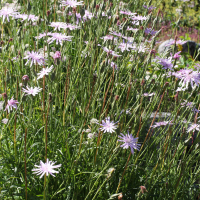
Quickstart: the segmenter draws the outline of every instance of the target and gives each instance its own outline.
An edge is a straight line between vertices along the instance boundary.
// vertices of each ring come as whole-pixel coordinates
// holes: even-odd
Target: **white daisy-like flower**
[[[99,129],[105,133],[106,132],[110,133],[115,132],[115,129],[117,129],[117,125],[114,124],[118,123],[118,121],[114,123],[113,121],[110,121],[110,117],[106,117],[108,118],[105,118],[105,122],[104,120],[102,120],[102,124],[100,124],[101,128]]]
[[[37,80],[43,78],[43,76],[47,75],[52,71],[53,67],[53,64],[52,66],[48,68],[47,66],[47,68],[43,68],[38,74],[38,76]]]
[[[3,24],[6,18],[9,23],[9,16],[13,16],[17,14],[17,12],[12,8],[7,7],[3,7],[0,11],[0,16],[3,17]]]
[[[79,5],[83,5],[83,1],[77,2],[78,1],[68,0],[64,0],[60,2],[62,3],[61,4],[64,6],[73,7],[71,8],[78,6]]]
[[[54,41],[56,41],[56,44],[60,43],[61,47],[62,46],[62,42],[65,41],[73,41],[70,39],[74,36],[67,36],[63,34],[59,33],[48,33],[47,35],[52,37],[47,40],[48,44],[50,44]]]
[[[42,175],[40,177],[41,179],[44,175],[45,173],[48,176],[50,174],[55,177],[54,173],[59,173],[59,172],[54,170],[54,168],[58,168],[61,167],[61,164],[57,165],[53,165],[56,163],[51,161],[49,161],[48,158],[46,163],[43,163],[41,160],[40,163],[39,167],[38,165],[33,165],[37,168],[32,169],[33,173],[38,175]]]
[[[27,89],[23,88],[22,89],[23,92],[28,93],[25,95],[33,95],[34,96],[39,93],[42,89],[43,88],[35,87],[36,88],[26,86]]]

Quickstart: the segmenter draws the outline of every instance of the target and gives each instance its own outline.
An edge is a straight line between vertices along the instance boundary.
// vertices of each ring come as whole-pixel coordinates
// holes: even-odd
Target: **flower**
[[[5,118],[2,120],[2,123],[7,124],[8,120],[9,119]]]
[[[55,177],[54,173],[59,173],[59,172],[54,170],[54,168],[58,168],[61,167],[61,164],[57,165],[53,165],[56,163],[48,160],[50,159],[47,159],[46,163],[43,163],[41,160],[40,163],[39,167],[38,165],[33,165],[37,168],[32,169],[33,173],[39,175],[41,174],[40,178],[42,178],[44,175],[45,174],[48,176],[50,174]]]
[[[7,18],[8,23],[9,21],[9,16],[12,16],[17,14],[17,13],[13,8],[3,7],[0,11],[0,16],[2,17],[3,15],[3,24],[5,20],[5,18]]]
[[[148,34],[154,35],[158,32],[150,29],[151,28],[146,28],[145,31],[146,34]]]
[[[25,95],[33,95],[34,96],[39,93],[39,92],[43,89],[38,87],[32,88],[34,87],[28,88],[30,87],[26,86],[27,89],[22,88],[22,91],[28,94]]]
[[[115,130],[117,127],[117,125],[114,125],[119,122],[115,122],[115,123],[112,121],[110,121],[110,117],[106,117],[108,118],[105,118],[105,122],[104,120],[102,120],[102,124],[99,125],[101,126],[103,126],[99,129],[105,133],[106,132],[110,133],[115,132]]]
[[[148,11],[150,11],[156,8],[157,7],[149,6],[151,7],[147,7],[146,5],[143,5],[144,8],[148,9]]]
[[[168,69],[172,70],[173,64],[171,62],[172,59],[170,58],[161,58],[157,57],[158,60],[160,60],[159,64],[163,65],[163,69]]]
[[[4,111],[7,110],[8,110],[8,114],[9,113],[11,109],[12,112],[12,108],[13,108],[17,109],[17,105],[15,104],[20,103],[18,101],[13,99],[13,96],[10,101],[9,99],[6,107]]]
[[[84,1],[77,2],[78,1],[68,0],[63,1],[65,0],[61,1],[61,3],[63,6],[74,7],[75,7],[79,5],[83,5],[83,3],[82,2]]]
[[[187,132],[189,132],[193,130],[193,131],[198,130],[196,131],[200,131],[199,127],[200,129],[200,125],[199,125],[195,123],[193,123],[187,130]]]
[[[128,134],[124,135],[121,133],[120,132],[121,136],[117,136],[123,140],[118,140],[119,142],[123,142],[125,143],[120,146],[124,148],[122,149],[128,149],[130,146],[131,152],[133,155],[134,153],[134,149],[139,150],[137,151],[141,150],[139,149],[141,145],[142,144],[137,144],[138,140],[138,137],[136,138],[133,137],[131,133],[130,135],[128,130]]]
[[[52,66],[48,68],[47,66],[47,68],[43,68],[38,74],[38,76],[37,80],[43,78],[43,76],[47,75],[52,71],[53,67],[53,64]]]
[[[62,22],[50,22],[52,23],[48,26],[54,27],[54,31],[59,30],[59,32],[61,28],[66,29],[67,28],[67,24]]]
[[[56,51],[54,55],[53,56],[54,61],[56,61],[58,59],[62,60],[61,59],[61,52],[60,51]]]
[[[26,18],[28,22],[29,21],[31,20],[33,22],[38,21],[39,17],[31,14],[30,15],[24,14],[19,14],[14,17],[17,19],[22,19],[22,21],[26,20]]]
[[[177,90],[187,89],[188,88],[188,84],[190,83],[192,88],[194,89],[195,85],[194,84],[195,82],[197,86],[199,86],[200,80],[200,73],[196,72],[198,71],[194,71],[191,69],[180,69],[182,70],[173,73],[173,75],[182,80],[180,82],[179,84],[183,86]]]
[[[179,45],[177,44],[182,45],[188,41],[178,40],[179,41],[172,40],[168,42],[169,43],[164,46],[168,46],[173,45],[176,43],[176,45]]]
[[[173,57],[176,61],[176,58],[178,61],[179,59],[181,56],[182,55],[178,55],[182,52],[180,51],[176,53],[175,53]],[[172,54],[171,55],[172,57]]]
[[[45,61],[44,57],[40,54],[37,52],[31,51],[33,52],[30,52],[26,53],[29,54],[25,57],[24,58],[24,59],[28,59],[28,60],[25,65],[26,65],[30,62],[28,61],[31,61],[30,68],[34,62],[35,65],[37,63],[39,65],[45,65],[46,64]]]
[[[47,40],[48,44],[50,44],[54,41],[56,41],[56,44],[60,43],[61,47],[62,45],[62,41],[73,41],[70,39],[74,36],[67,36],[63,34],[59,33],[48,33],[47,35],[52,37]]]
[[[169,124],[169,125],[173,125],[173,123],[168,121],[163,121],[161,122],[155,122],[155,125],[151,126],[153,128],[160,127],[161,126],[165,126]]]
[[[120,10],[120,14],[129,15],[134,15],[138,13],[132,13],[131,11],[127,10],[126,11]]]
[[[106,47],[103,47],[103,50],[107,52],[107,55],[112,55],[116,57],[120,57],[122,55],[117,55],[114,51],[110,50]]]

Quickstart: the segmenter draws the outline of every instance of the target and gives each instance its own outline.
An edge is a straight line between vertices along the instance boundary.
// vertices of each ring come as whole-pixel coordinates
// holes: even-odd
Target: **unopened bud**
[[[47,16],[49,16],[51,12],[50,11],[49,9],[47,12]]]
[[[144,195],[145,192],[148,192],[145,186],[140,186],[141,191]]]
[[[119,97],[119,95],[116,95],[115,98],[116,101],[118,101]]]
[[[121,192],[118,197],[118,200],[123,200],[123,196]]]
[[[2,95],[5,100],[7,98],[7,94],[5,93],[0,94]]]

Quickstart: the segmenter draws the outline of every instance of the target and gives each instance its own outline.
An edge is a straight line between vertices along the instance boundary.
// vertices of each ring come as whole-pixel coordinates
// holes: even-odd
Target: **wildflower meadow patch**
[[[0,199],[51,200],[107,200],[115,199],[122,200],[146,199],[150,200],[177,199],[200,199],[200,171],[199,136],[200,126],[199,122],[200,98],[199,92],[200,74],[200,64],[198,60],[200,52],[198,41],[199,24],[192,21],[194,30],[185,35],[181,35],[181,26],[184,22],[186,16],[180,15],[185,12],[187,1],[179,1],[170,6],[178,8],[179,16],[174,17],[165,11],[165,4],[154,1],[126,1],[96,0],[92,1],[60,0],[45,0],[41,1],[25,0],[2,0],[0,4],[0,127]],[[198,8],[199,2],[189,2],[189,8]],[[191,42],[193,33],[195,41]]]

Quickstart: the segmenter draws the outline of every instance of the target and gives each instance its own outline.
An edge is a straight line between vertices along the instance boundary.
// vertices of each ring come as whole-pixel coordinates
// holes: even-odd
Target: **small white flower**
[[[41,179],[44,175],[45,173],[48,176],[50,174],[55,177],[56,176],[52,173],[59,173],[59,172],[54,170],[54,168],[58,168],[61,167],[61,164],[53,166],[56,163],[51,161],[49,161],[48,158],[46,163],[43,163],[41,160],[40,163],[39,167],[38,165],[33,165],[37,168],[35,168],[31,170],[35,172],[32,173],[39,175],[41,175],[40,177]]]
[[[52,71],[53,67],[53,64],[52,66],[48,68],[47,66],[47,68],[43,68],[38,74],[38,76],[37,80],[43,78],[43,76],[47,75]]]
[[[24,92],[28,94],[25,95],[33,95],[34,96],[39,93],[42,89],[43,88],[35,87],[36,88],[31,87],[31,88],[27,86],[26,88],[28,89],[22,88],[23,93]]]

